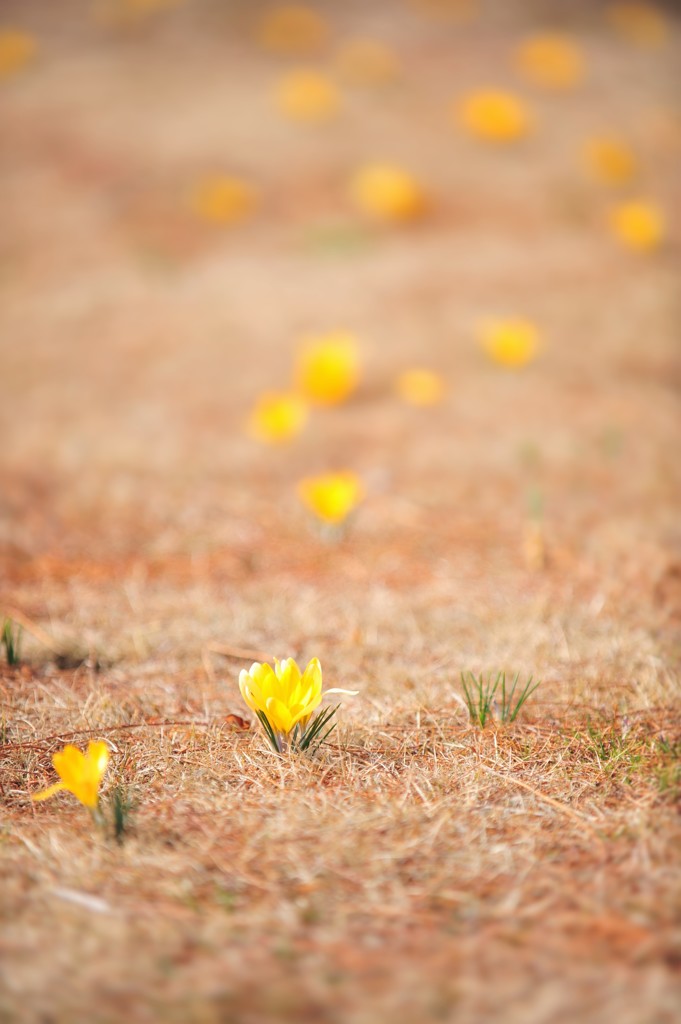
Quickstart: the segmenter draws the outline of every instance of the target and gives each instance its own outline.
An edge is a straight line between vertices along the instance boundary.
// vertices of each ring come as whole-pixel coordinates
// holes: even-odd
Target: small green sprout
[[[507,688],[506,672],[499,672],[494,679],[490,673],[485,680],[481,672],[478,678],[471,671],[461,674],[464,696],[471,722],[483,728],[491,718],[497,717],[504,723],[514,722],[523,705],[540,684],[541,680],[533,682],[533,675],[520,687],[520,674],[516,674],[511,685]]]
[[[4,621],[0,642],[5,647],[6,657],[8,665],[13,666],[19,664],[20,658],[21,634],[21,626],[18,626],[15,634],[12,620],[7,617]]]

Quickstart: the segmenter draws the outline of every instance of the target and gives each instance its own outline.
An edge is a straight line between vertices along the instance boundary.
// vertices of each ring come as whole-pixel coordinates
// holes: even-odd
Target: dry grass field
[[[654,32],[613,25],[604,4],[540,2],[320,2],[326,33],[302,59],[269,50],[258,35],[264,4],[207,0],[167,3],[4,0],[0,32],[11,29],[29,34],[36,51],[0,79],[0,616],[22,640],[16,665],[0,647],[0,1021],[57,1024],[173,1021],[177,1024],[351,1024],[448,1022],[673,1024],[681,1006],[681,579],[678,278],[681,223],[680,21],[671,3]],[[315,755],[275,755],[238,692],[239,670],[272,656],[321,659],[325,685],[359,690],[343,700],[336,729]],[[244,426],[260,393],[287,388],[300,338],[350,330],[362,351],[361,384],[346,403],[312,410],[306,428],[288,444],[259,444]],[[54,782],[53,753],[102,738],[112,751],[101,803],[118,794],[125,826],[118,842],[69,793],[35,804],[30,795]],[[358,167],[378,160],[409,170],[428,196],[422,216],[376,224],[353,206],[347,183]],[[535,130],[512,146],[487,144],[464,131],[451,113],[459,97],[481,88],[509,89],[530,106]],[[584,72],[573,88],[552,92],[522,79],[511,57],[521,39],[541,30],[567,32],[583,54]],[[338,467],[358,473],[367,494],[345,529],[332,538],[306,513],[295,488],[300,478]],[[474,723],[462,698],[461,672],[504,672],[542,680],[513,723]],[[300,63],[323,70],[339,87],[340,109],[317,124],[287,118],[272,99],[277,80]],[[537,358],[512,370],[485,356],[476,332],[487,317],[527,319],[542,338]],[[188,197],[211,174],[233,175],[253,186],[254,207],[232,224],[199,215]],[[632,198],[654,203],[664,212],[664,240],[649,250],[627,249],[610,230],[611,206]],[[623,136],[638,157],[636,178],[618,187],[589,177],[581,152],[587,138]],[[354,81],[338,64],[339,49],[358,35],[382,41],[399,62],[395,81]],[[433,369],[446,385],[441,403],[415,408],[395,395],[395,377],[412,365]]]

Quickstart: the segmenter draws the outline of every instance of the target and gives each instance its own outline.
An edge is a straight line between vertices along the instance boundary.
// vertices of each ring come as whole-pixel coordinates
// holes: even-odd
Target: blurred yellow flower
[[[55,753],[52,758],[53,765],[61,781],[33,795],[31,800],[38,801],[46,800],[61,790],[69,791],[85,806],[94,811],[98,807],[100,785],[109,761],[109,749],[104,741],[90,741],[85,754],[73,745],[66,745],[62,750]]]
[[[248,217],[253,211],[257,202],[257,195],[255,190],[250,184],[237,178],[225,176],[208,177],[198,183],[191,198],[192,207],[197,215],[203,220],[222,225],[234,223]]]
[[[379,220],[388,221],[408,221],[417,219],[425,213],[428,205],[426,195],[420,184],[406,171],[397,166],[386,164],[371,164],[360,169],[351,181],[350,189],[353,200],[364,213]]]
[[[301,500],[310,511],[324,522],[330,525],[337,526],[344,522],[350,514],[364,498],[364,487],[359,477],[351,471],[329,473],[304,479],[298,483],[298,493]]]
[[[299,745],[303,750],[307,746],[305,739],[317,731],[315,727],[319,717],[310,722],[312,715],[327,694],[342,693],[354,695],[358,692],[334,688],[322,691],[322,669],[318,659],[313,657],[302,674],[294,658],[289,658],[282,661],[275,659],[274,669],[268,664],[254,663],[249,670],[242,670],[239,677],[239,687],[245,703],[259,718],[276,750],[280,752],[286,748],[295,734],[299,740]],[[326,723],[334,712],[322,713],[322,723]]]
[[[633,43],[646,47],[656,47],[665,42],[668,32],[667,20],[659,9],[652,5],[644,2],[623,2],[611,4],[605,12],[609,22],[614,30]]]
[[[369,38],[357,38],[347,42],[339,51],[336,58],[336,63],[339,73],[344,79],[353,84],[368,86],[380,86],[393,82],[399,75],[399,61],[394,51],[384,44]]]
[[[319,405],[334,405],[345,401],[357,387],[360,374],[360,364],[359,349],[355,336],[348,332],[339,331],[320,337],[311,339],[303,344],[298,354],[295,370],[295,379],[297,387],[307,400]]]
[[[0,32],[0,79],[8,78],[22,70],[35,56],[37,49],[36,41],[32,35],[22,31],[9,29]]]
[[[280,443],[289,441],[301,432],[307,422],[308,414],[306,403],[297,395],[288,393],[266,392],[259,397],[251,414],[249,422],[250,434],[257,439],[266,443]]]
[[[257,31],[257,39],[265,49],[279,54],[304,56],[318,51],[327,43],[328,33],[328,26],[320,14],[310,7],[303,5],[291,4],[275,6],[266,11],[259,23]]]
[[[593,176],[607,184],[620,185],[628,183],[636,176],[638,168],[636,159],[632,150],[625,142],[614,137],[602,137],[588,140],[584,147],[584,158],[586,166]]]
[[[665,231],[664,217],[659,207],[652,203],[642,200],[623,203],[610,211],[610,222],[612,230],[621,243],[629,248],[644,251],[650,251],[656,249],[664,239]]]
[[[276,92],[276,102],[281,112],[291,119],[310,122],[321,122],[329,120],[337,114],[340,104],[339,92],[334,84],[327,76],[315,70],[299,69],[286,74],[278,84]]]
[[[539,348],[539,334],[536,327],[531,322],[519,319],[515,320],[488,322],[480,328],[480,342],[490,358],[498,364],[511,368],[519,368],[531,362],[536,358]]]
[[[438,374],[430,370],[422,368],[413,368],[403,372],[397,379],[396,388],[398,395],[407,403],[416,406],[431,406],[437,404],[443,399],[445,391],[445,384],[443,378]]]
[[[512,142],[524,137],[531,131],[532,121],[528,108],[522,99],[510,93],[494,90],[473,93],[464,98],[458,105],[457,112],[460,122],[471,134],[484,140],[499,143]]]
[[[559,90],[571,89],[583,80],[585,67],[582,51],[570,37],[558,34],[539,34],[530,37],[523,42],[516,52],[515,63],[520,73],[533,84],[550,89]]]

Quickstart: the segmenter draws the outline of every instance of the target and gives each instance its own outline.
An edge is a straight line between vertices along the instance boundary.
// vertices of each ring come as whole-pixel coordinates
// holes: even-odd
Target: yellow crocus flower
[[[584,76],[585,67],[582,52],[570,37],[558,34],[539,34],[530,37],[521,44],[515,55],[515,63],[518,70],[527,80],[538,86],[555,90],[568,90],[579,84]]]
[[[265,392],[258,399],[249,419],[250,433],[257,439],[266,443],[280,443],[289,441],[299,434],[307,422],[308,412],[306,404],[298,395],[284,392]]]
[[[531,362],[535,359],[539,349],[539,334],[536,328],[531,322],[524,320],[495,321],[483,325],[480,331],[480,339],[483,347],[492,361],[509,368],[519,368]]]
[[[228,176],[207,177],[198,183],[191,198],[191,204],[197,216],[206,221],[222,225],[234,223],[244,219],[251,214],[256,204],[256,191],[250,184],[240,179]]]
[[[606,11],[606,15],[613,29],[624,38],[637,45],[644,47],[657,47],[664,43],[667,37],[668,31],[667,21],[661,11],[653,5],[643,2],[621,2],[611,4]]]
[[[276,6],[266,11],[259,23],[257,31],[258,42],[267,50],[284,55],[306,55],[322,48],[328,38],[328,26],[319,13],[306,5],[287,4]]]
[[[37,49],[36,43],[33,36],[23,31],[8,29],[0,32],[0,79],[8,78],[22,70],[34,57]]]
[[[650,251],[656,249],[664,239],[665,229],[664,217],[660,209],[655,204],[642,200],[623,203],[611,210],[610,221],[612,231],[621,243],[629,248],[644,251]]]
[[[351,471],[342,471],[323,474],[319,476],[302,479],[298,485],[298,494],[302,501],[311,512],[324,522],[333,526],[338,526],[344,521],[362,500],[364,496],[364,487],[359,477]]]
[[[623,141],[615,137],[598,137],[587,141],[584,147],[584,158],[586,166],[592,174],[606,184],[622,185],[631,181],[637,174],[637,161],[632,149]]]
[[[483,140],[498,143],[509,143],[525,137],[531,131],[532,121],[529,111],[523,100],[513,94],[498,90],[486,90],[473,93],[465,97],[457,106],[457,115],[464,128],[473,135]]]
[[[105,741],[89,741],[87,753],[69,744],[52,756],[52,763],[61,781],[31,796],[34,801],[46,800],[58,792],[64,790],[70,792],[85,806],[93,811],[97,809],[99,798],[99,788],[109,762],[109,750]]]
[[[291,72],[282,78],[276,87],[276,102],[281,112],[290,119],[309,122],[323,122],[331,119],[337,114],[340,104],[339,92],[333,82],[321,72],[309,69],[300,69]]]
[[[322,691],[322,670],[318,658],[312,658],[302,674],[295,660],[289,658],[282,661],[275,659],[274,669],[268,664],[254,663],[249,670],[242,670],[239,677],[239,686],[243,699],[251,710],[264,715],[276,736],[286,740],[297,726],[304,730],[314,712],[320,705],[324,696],[334,693],[356,694],[358,692],[334,688]]]
[[[350,332],[338,331],[327,335],[311,339],[303,344],[298,354],[295,370],[295,380],[298,389],[307,400],[318,405],[332,405],[341,403],[349,397],[358,385],[360,373],[360,361],[357,341]]]
[[[438,374],[430,370],[422,368],[413,368],[403,372],[396,380],[396,392],[406,403],[416,406],[430,406],[438,404],[444,396],[445,386],[443,378]]]
[[[362,212],[377,220],[388,221],[410,221],[420,218],[427,210],[427,200],[423,188],[408,172],[397,166],[389,164],[370,164],[359,170],[355,175],[351,183],[351,196]]]

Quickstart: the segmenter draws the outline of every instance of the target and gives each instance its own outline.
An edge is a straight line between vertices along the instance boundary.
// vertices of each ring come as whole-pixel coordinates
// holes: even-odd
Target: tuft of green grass
[[[323,709],[303,727],[296,725],[289,737],[285,738],[275,731],[264,712],[258,710],[256,713],[273,748],[278,753],[282,753],[288,750],[292,752],[302,752],[312,755],[321,745],[335,728],[336,722],[320,735],[337,711],[341,704],[335,706]]]
[[[21,626],[18,626],[15,634],[12,620],[7,617],[4,621],[0,643],[5,647],[6,657],[8,665],[13,666],[19,664],[20,658],[21,634],[22,633]]]
[[[465,702],[468,710],[471,722],[483,728],[495,716],[504,724],[514,722],[519,712],[530,696],[540,685],[541,680],[534,681],[531,675],[524,684],[520,684],[520,674],[516,673],[511,685],[507,687],[506,672],[499,672],[493,680],[491,672],[486,679],[482,673],[477,677],[471,671],[461,674]]]
[[[118,784],[110,793],[110,803],[114,838],[118,844],[122,844],[125,838],[130,831],[132,815],[135,806],[126,787]]]

